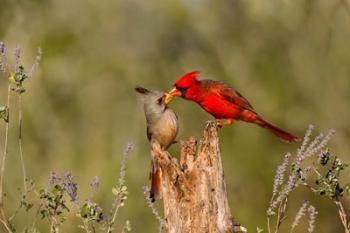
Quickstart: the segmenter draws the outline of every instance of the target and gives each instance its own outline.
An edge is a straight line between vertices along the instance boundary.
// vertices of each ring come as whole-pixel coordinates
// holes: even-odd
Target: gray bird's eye
[[[157,99],[157,104],[160,104],[158,105],[162,104],[163,98],[164,97],[161,97]]]

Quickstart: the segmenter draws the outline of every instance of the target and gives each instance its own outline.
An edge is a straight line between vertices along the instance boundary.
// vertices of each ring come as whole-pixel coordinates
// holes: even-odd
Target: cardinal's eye
[[[186,96],[187,88],[177,88],[181,93],[181,97],[185,97]]]

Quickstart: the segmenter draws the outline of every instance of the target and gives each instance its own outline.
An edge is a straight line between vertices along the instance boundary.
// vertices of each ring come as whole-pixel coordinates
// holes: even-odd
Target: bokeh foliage
[[[268,1],[254,0],[213,1],[185,0],[116,1],[50,0],[2,0],[0,4],[0,38],[12,49],[19,43],[25,52],[23,60],[28,67],[38,47],[42,47],[43,57],[38,73],[26,85],[27,92],[23,96],[24,113],[23,137],[28,175],[44,186],[49,171],[55,170],[61,173],[69,169],[80,184],[80,191],[87,190],[90,180],[97,174],[101,180],[101,192],[99,197],[102,204],[111,202],[110,188],[116,182],[123,148],[129,142],[135,143],[136,153],[128,160],[127,181],[130,195],[122,214],[132,222],[134,232],[155,232],[158,226],[142,194],[142,187],[147,181],[150,158],[149,147],[145,134],[145,123],[141,107],[133,90],[134,86],[139,85],[154,89],[168,90],[176,79],[187,71],[200,70],[205,77],[221,80],[229,83],[241,92],[263,117],[301,136],[311,122],[320,130],[335,129],[337,134],[331,143],[334,152],[349,164],[350,138],[350,2],[346,0],[272,0]],[[222,129],[220,133],[227,184],[232,211],[242,224],[252,230],[257,226],[264,226],[266,209],[268,205],[275,167],[281,162],[284,152],[296,150],[297,145],[284,143],[258,127],[237,122],[234,126]],[[180,119],[181,128],[179,139],[201,135],[205,121],[212,118],[192,103],[177,98],[172,104]],[[297,201],[307,197],[319,210],[316,232],[338,232],[341,226],[333,205],[313,196],[306,190],[294,196]],[[16,135],[12,134],[7,167],[11,174],[6,177],[7,196],[11,200],[21,182],[19,159],[17,152]],[[0,102],[5,103],[7,77],[2,76],[0,82]],[[67,232],[76,232],[76,225],[73,221]],[[178,153],[178,145],[170,149],[173,154]],[[4,133],[1,127],[0,140]]]

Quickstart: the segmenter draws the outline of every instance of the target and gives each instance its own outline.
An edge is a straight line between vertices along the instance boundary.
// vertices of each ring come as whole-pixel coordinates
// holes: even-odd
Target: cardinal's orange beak
[[[172,89],[167,93],[166,92],[165,101],[164,99],[165,104],[167,104],[172,100],[174,96],[180,96],[183,94],[175,87]]]

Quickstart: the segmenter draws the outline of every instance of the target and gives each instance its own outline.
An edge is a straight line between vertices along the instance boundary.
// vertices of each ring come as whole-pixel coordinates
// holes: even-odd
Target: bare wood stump
[[[235,221],[231,215],[228,203],[225,183],[216,124],[213,122],[209,122],[206,127],[197,152],[197,142],[193,137],[181,143],[180,165],[168,152],[162,150],[156,145],[152,147],[152,151],[154,158],[161,168],[162,174],[162,191],[164,210],[164,224],[168,233],[215,233],[238,232],[246,232],[245,228]]]

